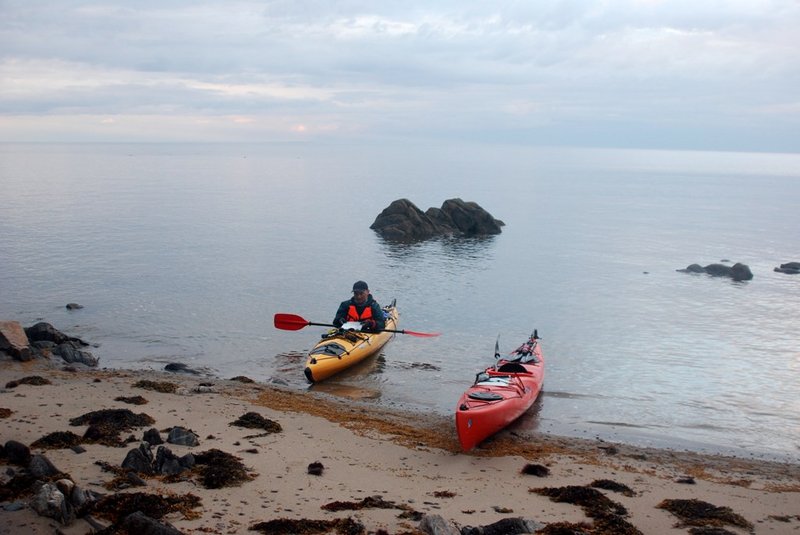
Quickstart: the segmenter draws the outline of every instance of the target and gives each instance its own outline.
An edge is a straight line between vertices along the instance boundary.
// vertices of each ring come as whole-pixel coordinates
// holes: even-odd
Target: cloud
[[[248,117],[248,128],[267,139],[302,134],[307,136],[467,137],[479,140],[539,140],[551,136],[569,143],[569,131],[581,144],[674,145],[682,132],[702,149],[697,131],[741,136],[741,145],[760,150],[800,150],[787,136],[799,139],[796,88],[800,85],[796,34],[800,6],[791,0],[631,1],[600,2],[548,1],[508,5],[479,2],[302,2],[274,1],[138,2],[74,0],[69,2],[5,1],[0,30],[0,140],[20,140],[21,131],[32,139],[55,134],[45,129],[57,121],[59,134],[71,139],[92,139],[96,134],[78,117],[126,117],[115,124],[122,139],[139,140],[162,129],[145,127],[151,121],[180,125],[207,118],[206,128],[170,134],[226,141],[232,124],[215,118]],[[770,136],[768,126],[777,117],[782,127]],[[10,130],[11,120],[28,128]]]

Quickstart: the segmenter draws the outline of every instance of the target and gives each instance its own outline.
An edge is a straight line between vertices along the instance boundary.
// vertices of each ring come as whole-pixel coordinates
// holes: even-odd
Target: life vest
[[[356,306],[351,304],[349,307],[347,317],[347,321],[361,321],[373,318],[372,310],[372,306],[367,306],[359,316]]]

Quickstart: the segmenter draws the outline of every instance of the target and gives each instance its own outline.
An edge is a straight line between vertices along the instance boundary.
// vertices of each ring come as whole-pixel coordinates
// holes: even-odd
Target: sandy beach
[[[530,533],[736,533],[779,534],[800,533],[800,465],[664,450],[640,449],[619,444],[544,435],[524,439],[506,431],[469,454],[459,452],[453,422],[442,417],[378,410],[345,400],[237,379],[212,379],[164,372],[70,369],[40,361],[20,362],[0,361],[0,444],[4,444],[0,534],[85,534],[109,527],[105,533],[123,533],[122,520],[131,504],[114,496],[143,492],[175,507],[149,509],[152,518],[183,533],[454,533],[466,527],[488,527],[471,533],[519,533],[519,519],[525,519]],[[38,485],[18,485],[27,470],[7,445],[11,440],[29,447],[33,456],[45,456],[60,473],[50,480],[69,478],[83,492],[90,491],[93,503],[79,508],[69,526],[34,511],[29,504]],[[156,451],[159,446],[142,444],[143,434],[153,427],[165,442],[172,428],[184,428],[196,437],[198,445],[162,444],[179,460],[192,453],[196,463],[172,475],[137,473],[136,478],[121,467],[132,449]],[[120,430],[117,444],[106,436],[88,435],[87,415],[104,409],[127,410],[149,423]],[[214,480],[210,469],[224,465],[208,452],[222,452],[240,465],[229,465],[239,481]],[[136,494],[140,510],[144,499]]]

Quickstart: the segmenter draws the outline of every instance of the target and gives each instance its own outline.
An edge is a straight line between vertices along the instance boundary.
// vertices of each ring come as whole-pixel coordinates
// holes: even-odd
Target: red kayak
[[[485,439],[503,429],[527,411],[537,398],[541,390],[544,377],[544,361],[537,332],[535,330],[528,340],[508,356],[502,359],[496,349],[497,363],[477,375],[475,383],[463,393],[456,407],[456,427],[460,444],[464,451],[469,451]]]

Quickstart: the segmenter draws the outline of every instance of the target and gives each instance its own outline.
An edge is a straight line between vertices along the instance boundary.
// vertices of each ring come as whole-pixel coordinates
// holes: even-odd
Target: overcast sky
[[[0,141],[344,141],[388,143],[428,141],[800,152],[800,3],[796,0],[650,0],[474,2],[466,0],[339,1],[159,1],[0,0]]]

